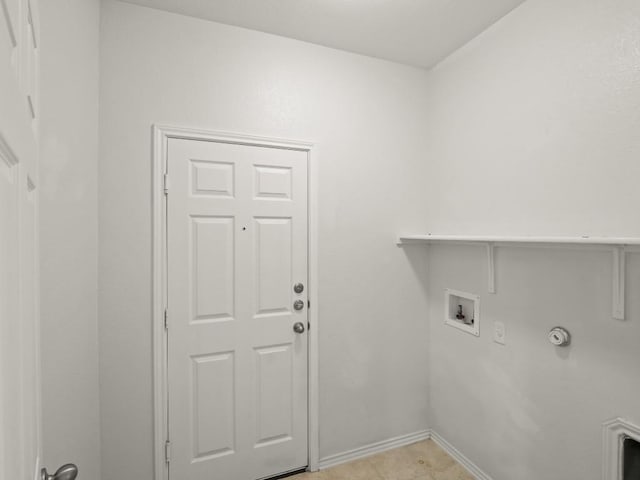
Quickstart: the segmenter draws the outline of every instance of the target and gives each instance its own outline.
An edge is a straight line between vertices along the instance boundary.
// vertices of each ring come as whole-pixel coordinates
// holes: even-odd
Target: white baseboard
[[[460,464],[478,480],[492,480],[490,476],[485,473],[477,466],[446,440],[435,431],[431,430],[430,435],[432,440]]]
[[[424,430],[409,434],[392,438],[371,444],[341,453],[332,455],[321,459],[319,463],[319,469],[322,470],[344,463],[366,457],[392,449],[418,442],[430,438],[430,430]]]

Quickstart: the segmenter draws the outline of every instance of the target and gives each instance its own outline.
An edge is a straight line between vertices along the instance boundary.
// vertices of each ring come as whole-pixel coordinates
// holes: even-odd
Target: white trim
[[[622,470],[622,442],[625,436],[632,438],[640,443],[640,427],[636,426],[621,418],[616,418],[603,423],[603,480],[622,480],[623,471]]]
[[[478,480],[492,480],[492,478],[484,472],[476,465],[452,445],[435,431],[431,430],[431,437],[433,441],[467,470],[472,475]]]
[[[167,376],[166,335],[164,325],[164,311],[167,305],[166,278],[166,204],[164,192],[163,176],[166,170],[167,144],[169,138],[209,141],[295,150],[307,151],[309,166],[309,201],[308,205],[309,237],[309,283],[308,287],[311,306],[308,319],[310,326],[309,330],[308,387],[309,396],[308,413],[309,470],[318,470],[319,446],[319,409],[318,314],[319,308],[318,285],[318,172],[316,148],[313,143],[234,133],[212,131],[155,124],[153,128],[152,204],[152,232],[153,238],[152,293],[154,380],[154,480],[164,480],[168,478],[164,452],[165,441],[168,437]]]
[[[427,234],[425,235],[404,235],[399,237],[396,244],[401,245],[408,243],[450,242],[471,243],[483,243],[492,242],[504,244],[504,243],[543,244],[565,244],[576,245],[580,244],[593,245],[640,245],[640,238],[636,237],[595,237],[587,236],[571,237],[537,236],[494,236],[472,235],[437,235]]]
[[[167,136],[161,128],[154,126],[153,131],[152,199],[152,210],[153,214],[152,223],[152,256],[153,260],[152,271],[152,310],[153,332],[153,352],[154,364],[153,368],[154,396],[154,479],[159,480],[164,480],[168,478],[168,471],[164,456],[164,450],[165,442],[168,437],[167,392],[166,337],[164,327],[164,311],[166,303],[166,258],[164,254],[166,247],[165,221],[166,215],[166,207],[163,182],[166,162],[166,152]]]
[[[341,453],[328,456],[319,461],[319,465],[320,471],[337,465],[356,460],[386,451],[428,439],[430,438],[430,430],[420,431],[392,438],[371,444]]]
[[[319,454],[320,448],[319,429],[319,328],[319,307],[320,302],[319,295],[319,219],[318,215],[319,209],[319,175],[318,154],[317,147],[308,144],[308,161],[308,274],[310,307],[308,311],[308,320],[310,327],[308,334],[308,356],[309,360],[308,371],[308,438],[309,460],[308,470],[313,471],[319,470]]]
[[[492,294],[496,294],[495,275],[495,245],[493,242],[489,242],[486,244],[487,254],[487,258],[488,288],[488,293]]]
[[[612,255],[612,315],[614,319],[623,320],[625,319],[625,292],[626,294],[625,279],[626,255],[625,246],[617,246],[613,248]]]

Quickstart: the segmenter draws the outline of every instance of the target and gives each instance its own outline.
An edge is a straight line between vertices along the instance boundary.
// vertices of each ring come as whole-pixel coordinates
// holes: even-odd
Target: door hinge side
[[[168,439],[165,443],[165,460],[168,465],[170,463],[171,453],[171,443]]]
[[[164,326],[165,330],[168,330],[168,309],[165,309],[164,312]]]
[[[168,196],[170,184],[169,177],[169,176],[166,172],[163,177],[163,180],[164,194]]]

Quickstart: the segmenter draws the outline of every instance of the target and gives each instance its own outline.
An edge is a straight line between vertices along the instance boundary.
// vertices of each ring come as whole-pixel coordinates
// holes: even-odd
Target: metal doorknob
[[[303,323],[301,322],[296,322],[293,327],[294,332],[300,334],[304,333],[305,329],[305,327]]]
[[[296,300],[293,305],[294,309],[298,311],[303,309],[304,307],[304,301],[300,300]]]
[[[46,468],[42,468],[41,473],[41,480],[75,480],[78,474],[78,469],[76,465],[72,464],[66,464],[61,467],[52,475],[47,472]]]

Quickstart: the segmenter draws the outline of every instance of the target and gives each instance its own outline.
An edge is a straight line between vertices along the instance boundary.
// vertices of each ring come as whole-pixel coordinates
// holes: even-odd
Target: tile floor
[[[423,441],[344,464],[314,473],[305,473],[289,477],[292,480],[474,480],[473,476],[431,440]]]

